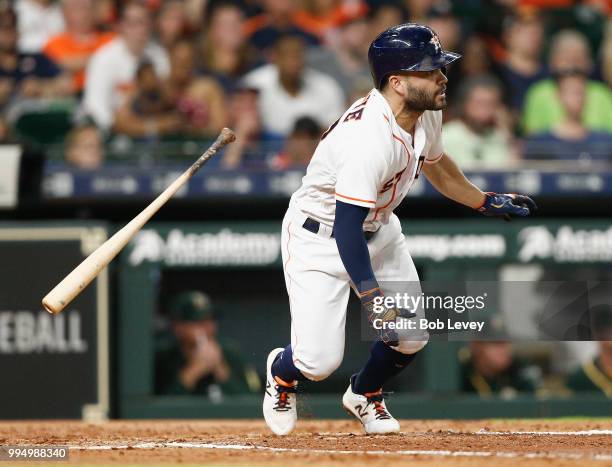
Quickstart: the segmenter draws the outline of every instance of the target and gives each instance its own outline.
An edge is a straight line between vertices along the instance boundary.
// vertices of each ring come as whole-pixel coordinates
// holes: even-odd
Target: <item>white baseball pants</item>
[[[310,380],[318,381],[326,378],[340,366],[344,354],[346,313],[350,290],[350,279],[340,258],[335,239],[331,237],[331,227],[322,224],[317,235],[302,227],[306,217],[292,201],[282,223],[281,247],[285,280],[289,298],[292,322],[291,329],[291,342],[295,366]],[[368,244],[373,269],[376,278],[385,293],[384,281],[412,282],[412,287],[419,281],[418,274],[408,250],[398,217],[392,214],[388,224],[382,226]],[[425,330],[403,331],[404,335],[395,350],[405,354],[416,353],[426,345],[429,336]],[[407,339],[405,333],[411,333]]]

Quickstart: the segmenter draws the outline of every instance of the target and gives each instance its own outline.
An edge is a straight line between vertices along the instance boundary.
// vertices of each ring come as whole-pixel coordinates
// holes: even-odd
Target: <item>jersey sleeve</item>
[[[335,199],[347,203],[369,208],[373,208],[376,204],[377,196],[384,180],[387,164],[385,160],[385,152],[389,152],[388,143],[385,139],[385,135],[376,128],[367,128],[367,122],[349,122],[343,124],[352,126],[347,130],[343,132],[343,147],[339,150],[345,153],[340,156],[342,163],[338,170],[335,189]]]
[[[83,102],[84,108],[88,115],[92,117],[97,125],[106,130],[110,128],[113,122],[114,118],[112,106],[113,88],[114,83],[113,74],[113,69],[105,55],[94,54],[87,65],[85,87]]]
[[[425,158],[425,162],[429,164],[435,163],[439,161],[442,157],[444,153],[444,148],[442,140],[442,111],[432,112],[432,117],[431,115],[433,131],[432,133],[433,137],[431,146],[429,151]]]

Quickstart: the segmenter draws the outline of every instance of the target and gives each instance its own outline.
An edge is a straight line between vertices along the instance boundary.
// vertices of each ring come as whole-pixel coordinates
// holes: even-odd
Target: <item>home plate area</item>
[[[355,421],[315,420],[300,421],[295,432],[285,438],[271,435],[261,420],[228,420],[185,421],[147,420],[92,423],[70,421],[0,422],[0,444],[4,446],[65,446],[69,448],[69,463],[146,464],[201,463],[241,465],[266,464],[282,466],[311,464],[324,465],[382,465],[412,463],[420,465],[505,465],[612,465],[612,420],[517,420],[442,421],[403,420],[401,434],[385,436],[366,436]]]

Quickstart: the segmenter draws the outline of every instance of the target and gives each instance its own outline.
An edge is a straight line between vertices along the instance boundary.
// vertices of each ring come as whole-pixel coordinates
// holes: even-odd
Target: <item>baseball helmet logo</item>
[[[435,35],[431,37],[430,43],[434,45],[436,52],[440,52],[442,48],[440,41],[437,35]]]

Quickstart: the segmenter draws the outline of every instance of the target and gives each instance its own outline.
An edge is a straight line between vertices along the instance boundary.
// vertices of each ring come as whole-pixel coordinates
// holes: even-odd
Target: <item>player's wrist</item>
[[[489,192],[481,192],[482,198],[481,202],[476,206],[473,208],[478,211],[485,209],[490,202],[491,196],[492,198],[493,193]]]
[[[372,287],[370,283],[370,287],[363,291],[359,291],[359,297],[363,305],[374,301],[375,297],[380,297],[384,295],[381,289],[377,284]]]

